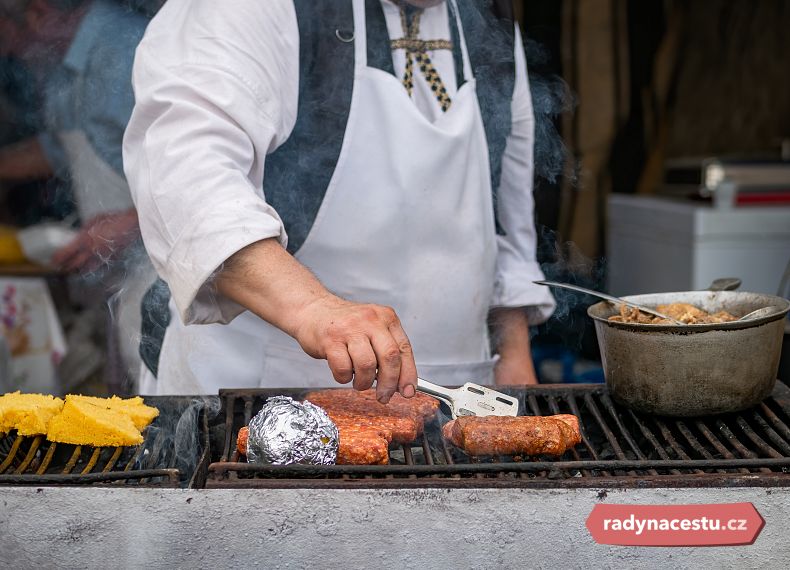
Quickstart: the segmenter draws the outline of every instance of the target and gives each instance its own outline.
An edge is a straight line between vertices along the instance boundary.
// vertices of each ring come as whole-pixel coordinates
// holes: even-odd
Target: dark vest
[[[350,109],[354,76],[354,44],[348,40],[354,33],[352,0],[294,0],[300,37],[299,99],[296,123],[290,136],[276,151],[266,157],[264,177],[266,199],[280,215],[288,235],[288,250],[293,254],[300,248],[311,229],[338,161]],[[456,0],[476,84],[477,94],[488,146],[492,188],[495,207],[506,140],[511,128],[511,103],[515,80],[514,45],[514,27],[510,0]],[[161,280],[151,288],[143,299],[143,320],[140,353],[145,364],[156,375],[161,344],[169,319],[167,286]],[[388,31],[380,0],[366,0],[368,66],[394,74]],[[463,79],[458,30],[451,15],[451,30],[458,87],[462,85]]]

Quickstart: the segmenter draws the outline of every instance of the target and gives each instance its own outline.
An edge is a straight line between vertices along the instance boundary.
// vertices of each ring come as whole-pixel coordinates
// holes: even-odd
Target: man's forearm
[[[326,359],[335,379],[343,384],[353,380],[355,389],[364,390],[370,388],[375,380],[378,400],[385,404],[396,390],[406,397],[414,396],[417,375],[412,348],[397,316],[391,308],[377,305],[349,302],[330,293],[307,268],[302,265],[283,248],[276,239],[267,239],[250,245],[233,255],[219,273],[215,283],[220,293],[233,300],[296,339],[307,354],[315,358]]]
[[[296,336],[298,324],[297,315],[306,307],[317,300],[331,295],[311,272],[302,265],[283,248],[276,239],[272,238],[254,243],[234,254],[225,264],[218,276],[216,282],[219,292],[238,303],[292,336]]]
[[[523,308],[500,308],[492,311],[489,318],[489,322],[496,351],[500,358],[495,371],[497,384],[505,385],[509,384],[513,385],[534,384],[538,382],[531,356],[529,333],[529,325],[526,313]]]
[[[30,138],[20,142],[0,148],[0,180],[12,182],[24,182],[48,178],[53,175],[53,170],[37,138]]]

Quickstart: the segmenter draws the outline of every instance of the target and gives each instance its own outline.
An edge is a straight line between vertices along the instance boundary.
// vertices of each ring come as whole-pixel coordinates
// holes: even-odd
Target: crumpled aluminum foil
[[[302,403],[285,396],[277,396],[268,399],[259,413],[250,420],[247,449],[247,460],[251,463],[261,463],[277,465],[298,464],[327,465],[335,464],[338,450],[339,434],[336,426],[323,409],[307,401]]]

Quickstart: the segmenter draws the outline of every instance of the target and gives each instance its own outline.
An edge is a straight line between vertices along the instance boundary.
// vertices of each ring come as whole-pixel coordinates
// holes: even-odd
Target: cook
[[[532,186],[534,121],[522,43],[507,2],[487,3],[469,0],[237,1],[232,7],[210,0],[169,0],[152,22],[137,52],[134,71],[136,104],[124,141],[125,165],[147,250],[164,283],[153,289],[145,306],[141,352],[147,365],[140,383],[142,393],[211,393],[222,387],[332,386],[335,381],[366,390],[377,377],[377,398],[386,402],[395,391],[412,396],[417,373],[441,385],[470,381],[521,384],[536,382],[528,343],[528,325],[545,321],[555,307],[549,292],[531,282],[543,276],[535,258]]]

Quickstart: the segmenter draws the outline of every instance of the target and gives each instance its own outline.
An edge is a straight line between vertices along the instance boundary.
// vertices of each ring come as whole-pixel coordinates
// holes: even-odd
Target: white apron
[[[413,104],[399,78],[367,65],[364,0],[354,0],[355,46],[355,80],[349,118],[337,166],[309,235],[295,257],[312,271],[328,289],[344,299],[393,306],[412,342],[420,376],[442,385],[458,385],[470,380],[492,384],[494,360],[490,356],[487,321],[495,273],[496,245],[487,145],[466,46],[462,45],[466,83],[456,92],[449,110],[432,123]],[[213,393],[224,387],[337,386],[325,361],[308,357],[295,340],[247,311],[228,325],[182,325],[171,300],[171,323],[163,341],[158,381],[148,374],[140,386],[143,393]]]

